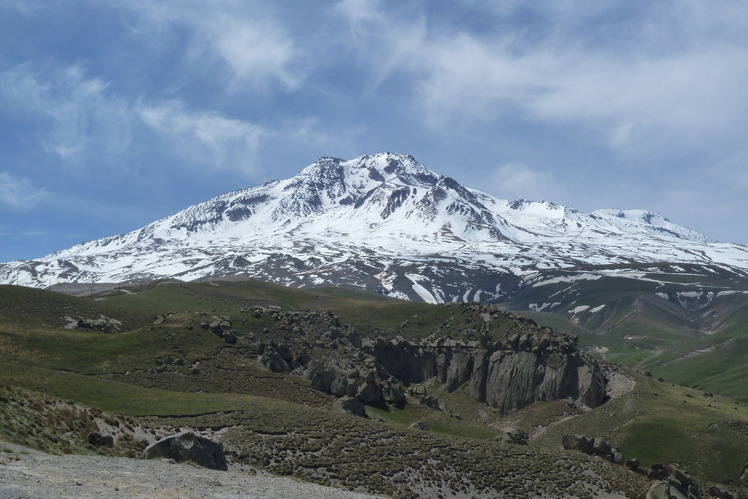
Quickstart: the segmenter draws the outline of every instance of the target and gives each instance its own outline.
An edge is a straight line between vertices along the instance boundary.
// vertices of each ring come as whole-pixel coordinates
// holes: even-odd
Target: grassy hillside
[[[403,408],[367,407],[368,420],[330,410],[335,398],[313,389],[301,375],[270,371],[259,363],[260,345],[292,341],[305,344],[308,355],[334,357],[344,354],[328,330],[333,323],[364,336],[422,338],[431,335],[470,339],[481,333],[500,335],[531,330],[533,324],[505,314],[486,326],[478,309],[458,304],[435,306],[338,289],[295,290],[255,281],[237,282],[165,283],[77,298],[44,291],[0,286],[0,383],[16,394],[23,389],[30,401],[13,405],[13,411],[0,411],[1,436],[43,448],[43,442],[20,431],[19,421],[31,421],[42,433],[57,439],[84,438],[81,428],[75,435],[23,411],[52,397],[84,404],[86,414],[101,410],[127,418],[158,435],[186,425],[220,437],[233,460],[272,472],[359,490],[381,492],[398,497],[448,497],[452,491],[468,496],[563,496],[592,497],[616,492],[631,497],[643,496],[648,481],[604,460],[559,448],[562,434],[572,432],[602,436],[621,447],[626,457],[638,457],[645,463],[679,461],[703,484],[724,483],[738,489],[748,441],[748,416],[744,404],[640,376],[634,390],[591,411],[568,407],[567,401],[537,403],[505,418],[469,397],[466,385],[449,394],[433,379],[428,392],[439,397],[441,411],[410,400]],[[499,439],[505,428],[522,428],[535,437],[529,447],[503,443]],[[231,344],[203,326],[218,319],[232,322],[238,339]],[[50,450],[86,452],[85,442],[69,441],[65,448],[52,446]],[[430,432],[407,427],[415,422],[425,422]],[[104,317],[103,330],[88,327]],[[721,353],[739,352],[742,344]],[[737,320],[732,335],[742,326]]]
[[[745,339],[748,335],[748,296],[745,282],[738,281],[723,272],[685,269],[689,271],[678,274],[643,273],[636,278],[616,278],[608,277],[570,282],[566,280],[545,285],[527,287],[505,306],[545,325],[579,336],[581,346],[597,357],[647,371],[677,383],[721,394],[744,402],[748,401],[748,385],[744,382],[748,357]]]
[[[739,476],[748,458],[745,450],[748,443],[748,410],[745,405],[719,396],[704,396],[704,392],[638,375],[635,389],[593,411],[577,413],[574,417],[546,429],[536,438],[539,443],[550,445],[558,441],[565,432],[601,436],[624,451],[626,458],[638,458],[644,467],[674,460],[696,476],[708,477],[708,481],[743,486]],[[529,433],[538,432],[538,426],[528,426]]]

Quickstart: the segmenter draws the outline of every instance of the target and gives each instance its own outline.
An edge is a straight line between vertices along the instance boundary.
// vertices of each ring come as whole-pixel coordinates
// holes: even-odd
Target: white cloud
[[[288,122],[285,128],[285,133],[296,141],[312,147],[329,149],[330,151],[344,149],[349,149],[366,130],[364,126],[360,125],[342,130],[326,130],[318,117],[308,117],[300,120],[295,120]]]
[[[78,64],[61,67],[48,67],[43,70],[33,70],[29,64],[23,64],[0,73],[0,92],[13,109],[29,118],[42,120],[40,139],[44,149],[70,164],[81,164],[91,150],[95,150],[97,154],[114,156],[123,152],[130,145],[130,132],[129,113],[126,103],[121,99],[111,94],[107,83],[97,78],[87,78],[84,69]]]
[[[118,7],[135,13],[139,21],[138,26],[129,26],[133,34],[147,40],[154,32],[163,35],[186,27],[189,34],[189,45],[183,48],[187,64],[196,68],[206,68],[206,61],[222,61],[231,74],[230,82],[232,89],[243,88],[262,90],[283,88],[289,90],[297,89],[303,80],[305,72],[305,60],[303,52],[280,24],[276,22],[272,13],[257,4],[228,0],[211,2],[172,0],[154,1],[148,0],[113,4]]]
[[[381,84],[396,72],[404,70],[408,71],[417,69],[419,64],[417,60],[423,53],[427,27],[425,17],[400,17],[382,9],[380,1],[370,0],[341,0],[332,11],[345,19],[349,29],[350,40],[364,66],[375,75],[367,83],[366,92],[370,94],[376,91]]]
[[[263,86],[275,79],[290,89],[298,88],[301,80],[301,73],[292,67],[298,55],[292,40],[271,25],[261,26],[252,25],[245,20],[237,20],[229,16],[222,17],[199,25],[216,52],[230,65],[234,73],[234,85],[240,85],[246,83],[256,86]]]
[[[694,138],[733,126],[743,127],[744,117],[748,109],[748,48],[704,48],[693,52],[623,61],[612,54],[597,55],[572,49],[558,53],[545,48],[519,53],[508,43],[489,43],[465,34],[456,38],[432,44],[425,59],[425,78],[417,86],[417,103],[430,125],[443,128],[459,124],[484,123],[509,117],[518,117],[530,121],[579,125],[598,132],[613,146],[623,147],[635,140],[647,142],[658,137],[683,136]]]
[[[225,117],[218,113],[188,110],[182,102],[173,100],[155,104],[138,104],[137,111],[144,124],[170,143],[174,152],[186,160],[219,169],[230,168],[250,172],[254,167],[253,163],[262,138],[274,134],[270,130],[254,124]]]
[[[43,125],[37,137],[45,151],[75,168],[84,169],[92,163],[115,165],[126,157],[134,135],[144,128],[163,140],[166,152],[188,161],[191,166],[197,163],[208,164],[215,168],[231,168],[250,171],[262,138],[273,134],[268,129],[244,121],[228,118],[216,112],[190,111],[179,101],[130,102],[111,91],[110,84],[97,78],[88,78],[80,65],[53,68],[46,71],[33,71],[29,65],[22,65],[0,73],[0,92],[7,102],[26,119],[39,119]]]
[[[369,66],[370,80],[378,85],[390,78],[410,84],[414,109],[430,129],[451,134],[458,128],[482,127],[511,120],[533,125],[573,126],[585,131],[590,138],[615,150],[646,151],[663,148],[704,146],[710,139],[732,132],[735,141],[745,139],[748,104],[748,8],[743,2],[729,1],[718,10],[706,2],[635,4],[623,1],[603,4],[587,1],[527,3],[505,2],[491,6],[478,3],[453,6],[450,19],[430,18],[428,26],[418,14],[409,16],[403,9],[360,0],[341,1],[336,9],[348,19],[352,44]],[[495,23],[495,29],[480,31],[454,21],[464,14],[483,17]],[[412,20],[416,29],[407,29]]]
[[[40,200],[46,196],[46,192],[44,189],[34,186],[30,180],[26,178],[16,176],[8,172],[0,172],[0,205],[15,210],[24,210],[29,209],[36,205]]]
[[[543,54],[535,54],[527,56],[519,62],[507,47],[490,45],[464,33],[452,38],[433,42],[422,60],[425,77],[416,84],[416,102],[428,123],[436,127],[452,127],[455,123],[462,124],[489,121],[522,111],[549,83],[542,75],[552,62]]]
[[[507,163],[498,168],[493,177],[494,190],[499,196],[509,199],[516,199],[543,200],[552,201],[560,198],[563,187],[556,182],[553,172],[542,171],[533,169],[522,163]]]
[[[582,122],[613,129],[612,142],[618,145],[626,144],[638,128],[642,133],[685,134],[691,137],[739,124],[748,108],[747,93],[744,82],[748,80],[748,48],[728,50],[705,51],[650,59],[628,64],[616,60],[588,58],[574,60],[553,68],[553,76],[546,88],[527,104],[527,111],[540,118],[561,122]],[[541,75],[535,75],[539,83]]]

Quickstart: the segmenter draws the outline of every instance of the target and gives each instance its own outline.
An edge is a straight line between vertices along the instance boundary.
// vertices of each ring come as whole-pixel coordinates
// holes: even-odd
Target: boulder
[[[655,480],[650,486],[648,490],[646,495],[646,499],[670,499],[669,488],[668,482],[661,480]]]
[[[224,332],[230,331],[233,327],[231,321],[222,319],[220,320],[214,320],[208,324],[208,329],[214,334],[220,337],[223,337]]]
[[[90,432],[87,437],[88,443],[96,447],[107,447],[112,448],[114,443],[114,439],[112,435],[108,434],[103,434],[99,432]]]
[[[305,369],[302,374],[305,379],[311,380],[317,371],[324,368],[323,364],[317,361],[310,361]]]
[[[293,353],[289,347],[285,344],[277,345],[274,342],[269,345],[263,345],[257,349],[261,354],[260,361],[263,365],[273,372],[290,372],[292,369],[292,365],[294,358]]]
[[[187,431],[182,433],[164,438],[145,448],[145,459],[155,459],[160,458],[173,459],[177,462],[190,461],[209,469],[224,470],[228,469],[222,444],[198,435],[191,431]]]
[[[684,490],[696,487],[696,483],[695,482],[690,475],[680,468],[674,463],[669,463],[666,467],[669,476],[673,478],[681,484]]]
[[[311,379],[311,387],[324,393],[330,393],[332,384],[336,377],[332,372],[321,370],[317,370],[314,374]]]
[[[351,397],[356,397],[359,387],[358,383],[354,380],[350,379],[347,386],[345,395]]]
[[[357,398],[345,396],[339,399],[334,402],[333,407],[335,410],[348,413],[357,416],[366,418],[368,417],[364,406]]]
[[[667,470],[665,466],[659,463],[655,463],[650,466],[650,471],[647,476],[648,479],[653,480],[665,480],[669,475]]]
[[[565,450],[576,450],[588,454],[592,454],[592,441],[584,436],[568,434],[564,434],[562,438],[562,445]]]
[[[266,350],[261,359],[261,363],[267,367],[270,371],[275,372],[289,372],[289,366],[288,364],[279,353],[271,349],[268,350]]]
[[[437,410],[441,410],[440,404],[438,399],[432,396],[425,396],[422,400],[422,404],[430,408]]]
[[[664,480],[657,480],[653,482],[647,492],[646,499],[689,499],[688,495],[676,481],[672,479],[666,479]]]
[[[518,445],[526,445],[529,438],[529,435],[525,432],[521,430],[510,430],[505,432],[497,438],[502,442]]]
[[[427,392],[426,387],[422,384],[417,384],[417,385],[410,387],[409,392],[412,396],[426,396]]]
[[[368,382],[363,385],[359,389],[357,397],[361,402],[369,404],[376,404],[382,401],[382,392],[381,385],[373,382],[369,383]]]
[[[383,397],[386,402],[392,405],[400,406],[404,405],[405,401],[405,394],[404,387],[398,383],[394,383],[384,387],[383,392]]]
[[[349,383],[349,380],[345,377],[340,376],[333,379],[330,385],[330,393],[337,397],[342,397],[346,395]]]
[[[625,461],[625,467],[633,470],[634,469],[638,469],[640,465],[640,460],[636,458],[632,458]]]
[[[426,431],[430,431],[430,426],[428,422],[426,421],[421,420],[413,423],[409,425],[409,428],[417,429],[419,430]]]
[[[711,498],[716,499],[734,499],[734,496],[730,493],[716,485],[712,485],[708,490]]]
[[[595,437],[592,441],[592,453],[597,455],[601,455],[612,454],[611,450],[611,446],[605,441],[599,437]]]

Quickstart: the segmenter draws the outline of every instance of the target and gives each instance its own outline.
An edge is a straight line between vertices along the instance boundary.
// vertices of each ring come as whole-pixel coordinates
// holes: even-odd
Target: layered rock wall
[[[575,338],[554,334],[546,336],[517,334],[505,340],[492,342],[480,341],[461,342],[443,338],[434,341],[410,342],[403,340],[378,340],[365,342],[361,347],[364,352],[374,357],[383,379],[391,375],[406,383],[419,383],[436,377],[449,393],[468,383],[469,394],[475,399],[496,408],[503,414],[511,413],[536,401],[546,401],[568,398],[589,407],[596,407],[605,400],[605,381],[599,365],[592,359],[576,350]]]

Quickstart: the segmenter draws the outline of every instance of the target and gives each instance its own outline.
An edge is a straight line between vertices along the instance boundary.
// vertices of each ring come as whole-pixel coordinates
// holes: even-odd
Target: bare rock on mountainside
[[[519,445],[528,445],[529,435],[522,430],[516,429],[511,429],[501,434],[497,439],[502,442],[507,443]]]
[[[112,435],[108,434],[103,434],[97,431],[95,432],[90,432],[87,437],[88,443],[96,447],[113,447],[114,439]]]
[[[741,276],[748,267],[748,249],[742,244],[715,246],[710,238],[649,211],[608,209],[588,213],[547,202],[502,200],[459,184],[456,180],[430,171],[411,156],[398,153],[379,153],[348,160],[323,157],[290,178],[224,194],[154,222],[136,231],[83,243],[38,259],[0,263],[0,283],[15,283],[35,287],[47,287],[51,281],[68,288],[74,283],[138,282],[172,278],[186,281],[247,275],[292,286],[334,285],[351,286],[396,297],[435,303],[472,300],[496,303],[508,300],[525,285],[536,282],[540,275],[529,271],[615,265],[632,266],[673,261],[683,264],[715,266]]]
[[[357,398],[345,396],[339,399],[333,404],[333,408],[339,411],[348,413],[357,416],[366,418],[367,416],[366,410],[364,406]]]
[[[222,444],[198,435],[191,431],[187,431],[182,433],[164,438],[148,446],[145,450],[145,459],[169,458],[179,462],[190,461],[207,468],[226,471],[228,468]]]
[[[647,477],[654,480],[647,493],[647,499],[673,499],[688,499],[701,497],[698,490],[698,486],[691,476],[674,463],[671,463],[666,466],[661,464],[654,463]],[[721,496],[715,496],[710,489],[710,497],[723,497]],[[728,492],[727,496],[732,497]]]
[[[597,362],[578,351],[573,338],[563,335],[544,335],[518,334],[505,340],[482,345],[478,342],[457,342],[448,338],[437,338],[432,341],[371,340],[364,343],[362,350],[376,359],[377,365],[406,384],[419,383],[434,378],[445,384],[446,391],[452,391],[469,382],[469,393],[475,399],[497,409],[501,414],[508,414],[539,400],[549,401],[569,397],[588,407],[596,407],[605,400],[605,380]]]
[[[410,424],[409,428],[415,429],[423,431],[429,431],[432,429],[431,428],[428,422],[426,421],[421,420]]]
[[[565,450],[574,450],[582,452],[586,454],[600,457],[616,464],[623,464],[623,455],[619,449],[611,446],[608,442],[599,437],[595,437],[567,434],[562,436],[562,445]]]
[[[688,495],[679,484],[671,480],[665,479],[667,480],[657,480],[653,482],[648,491],[646,498],[649,499],[688,499]]]

